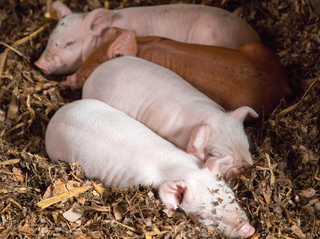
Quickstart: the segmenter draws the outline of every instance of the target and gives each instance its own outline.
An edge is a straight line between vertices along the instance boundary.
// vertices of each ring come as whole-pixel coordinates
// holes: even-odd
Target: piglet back
[[[100,137],[106,137],[107,132],[102,132],[107,128],[102,127],[100,118],[105,114],[106,106],[97,101],[79,101],[68,104],[58,110],[50,121],[46,133],[45,143],[46,145],[46,150],[50,158],[55,161],[62,160],[71,163],[78,161],[86,150],[87,151],[92,151],[98,148],[101,141],[99,137],[97,137],[97,131],[98,129],[101,133]],[[88,143],[85,151],[84,151],[82,147],[84,141]]]
[[[87,177],[92,178],[98,178],[107,186],[123,188],[141,184],[154,184],[154,187],[158,187],[164,180],[179,177],[179,173],[175,174],[168,173],[168,168],[175,168],[180,164],[191,164],[191,170],[199,169],[198,160],[194,157],[180,150],[154,133],[149,129],[137,121],[125,114],[100,101],[91,99],[85,99],[70,103],[58,110],[49,123],[46,134],[45,144],[47,153],[50,159],[57,161],[59,160],[71,163],[78,162],[83,169]]]

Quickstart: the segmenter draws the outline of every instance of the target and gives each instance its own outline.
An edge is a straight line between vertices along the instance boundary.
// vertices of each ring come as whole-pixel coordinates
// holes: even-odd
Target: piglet
[[[244,172],[244,167],[253,165],[248,140],[244,131],[243,122],[248,113],[254,117],[258,117],[255,111],[249,107],[241,107],[231,112],[225,112],[223,108],[197,90],[175,73],[163,67],[136,57],[119,57],[101,64],[90,76],[84,85],[82,98],[100,100],[138,120],[160,136],[187,151],[203,161],[211,158],[220,162],[222,175],[228,180]]]
[[[166,207],[175,209],[179,206],[187,213],[193,213],[201,223],[207,225],[210,229],[219,231],[229,236],[245,238],[251,236],[255,230],[249,223],[246,214],[239,206],[232,191],[219,176],[220,162],[211,159],[204,163],[193,156],[177,148],[173,145],[160,137],[143,125],[125,114],[100,101],[90,99],[86,99],[67,104],[58,110],[49,123],[46,134],[45,143],[49,158],[55,161],[60,160],[71,163],[78,162],[83,169],[87,177],[99,179],[106,187],[113,187],[126,188],[143,184],[152,185],[159,190],[159,194]]]
[[[200,91],[227,110],[234,110],[239,107],[244,106],[248,106],[252,108],[260,115],[269,115],[276,107],[282,98],[292,96],[293,94],[285,69],[277,57],[264,45],[257,43],[250,43],[238,49],[234,49],[212,46],[183,43],[172,40],[154,36],[140,37],[136,38],[136,34],[134,30],[124,30],[114,27],[109,29],[108,34],[108,40],[97,48],[86,60],[75,74],[67,77],[68,84],[74,89],[82,87],[85,81],[96,67],[105,61],[112,59],[119,56],[136,56],[165,67],[175,72],[191,84]]]
[[[55,1],[51,6],[56,10],[59,21],[56,27],[50,36],[47,47],[35,65],[39,68],[46,74],[70,74],[77,70],[92,51],[107,40],[107,29],[113,26],[125,29],[134,29],[139,36],[155,35],[169,38],[183,42],[238,48],[250,42],[261,42],[258,35],[247,22],[234,14],[220,8],[201,5],[187,4],[176,4],[142,7],[134,7],[117,10],[109,10],[101,8],[96,9],[88,13],[72,13],[70,9],[59,1]]]

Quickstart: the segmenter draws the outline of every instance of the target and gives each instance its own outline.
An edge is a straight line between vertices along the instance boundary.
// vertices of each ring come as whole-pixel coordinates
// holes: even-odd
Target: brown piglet
[[[124,30],[117,28],[110,28],[108,34],[109,40],[96,49],[85,61],[76,73],[67,77],[67,84],[74,89],[82,87],[86,80],[95,68],[105,61],[121,56],[136,56],[152,62],[167,68],[175,72],[197,89],[227,110],[234,110],[242,106],[248,106],[252,108],[261,116],[270,114],[276,107],[282,98],[287,98],[293,95],[285,69],[275,54],[264,45],[257,43],[250,43],[238,49],[233,49],[221,47],[183,43],[168,39],[154,36],[140,37],[136,37],[135,30]],[[254,119],[248,117],[246,121]]]

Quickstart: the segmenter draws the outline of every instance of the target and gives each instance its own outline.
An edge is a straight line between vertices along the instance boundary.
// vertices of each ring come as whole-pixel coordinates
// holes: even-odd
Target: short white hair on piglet
[[[107,40],[107,29],[111,27],[116,27],[124,29],[132,29],[136,31],[138,36],[148,36],[152,35],[164,37],[183,42],[227,47],[236,49],[248,43],[256,42],[260,42],[259,36],[249,24],[239,17],[232,13],[220,8],[193,4],[174,4],[154,6],[125,8],[120,10],[110,10],[102,8],[98,8],[88,13],[74,13],[65,5],[59,1],[54,1],[52,7],[56,10],[59,21],[54,31],[50,36],[47,46],[41,57],[35,63],[45,74],[68,74],[72,73],[78,69],[86,58],[99,46]],[[77,45],[77,47],[71,47],[71,45]]]
[[[217,230],[232,237],[240,237],[244,238],[250,236],[254,233],[254,229],[249,223],[245,213],[239,206],[231,189],[219,175],[220,162],[210,159],[205,163],[181,150],[162,138],[140,123],[127,115],[98,100],[84,99],[66,105],[59,109],[52,118],[49,123],[46,134],[45,143],[49,158],[55,161],[61,160],[71,163],[78,162],[83,169],[87,177],[99,179],[106,186],[124,188],[145,184],[152,185],[160,191],[160,197],[166,206],[173,209],[179,206],[187,213],[192,213],[203,223],[213,230]]]
[[[197,90],[175,73],[165,68],[140,58],[124,56],[107,61],[95,69],[85,83],[83,89],[83,98],[100,100],[119,110],[124,112],[148,127],[157,134],[205,162],[210,158],[218,160],[221,167],[220,173],[227,180],[236,177],[244,172],[244,168],[252,166],[253,162],[249,149],[248,139],[244,130],[243,121],[246,115],[257,116],[254,110],[249,107],[241,107],[232,112],[227,112],[219,105]]]

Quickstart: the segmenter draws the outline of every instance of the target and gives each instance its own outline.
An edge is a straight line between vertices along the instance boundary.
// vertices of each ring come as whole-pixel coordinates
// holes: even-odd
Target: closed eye
[[[65,45],[68,46],[69,46],[75,43],[75,41],[70,41],[72,42],[69,42]]]
[[[210,157],[221,158],[222,157],[219,153],[213,152],[209,152],[208,155]]]

